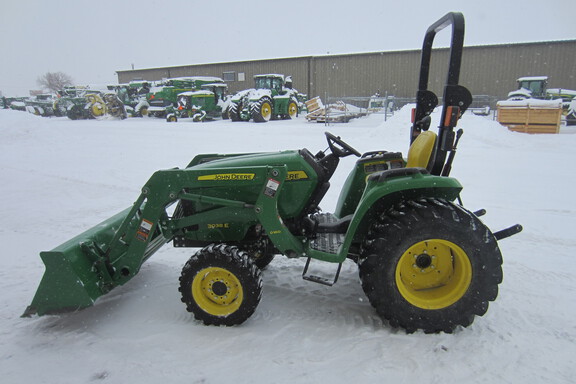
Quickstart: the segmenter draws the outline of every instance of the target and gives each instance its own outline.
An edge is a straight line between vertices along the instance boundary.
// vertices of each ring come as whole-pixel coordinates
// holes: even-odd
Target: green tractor
[[[266,153],[197,155],[184,169],[161,170],[152,175],[131,207],[48,252],[40,253],[46,270],[36,294],[23,316],[49,314],[82,309],[93,305],[97,298],[126,283],[138,273],[143,263],[165,244],[172,241],[175,247],[201,248],[184,264],[179,281],[179,291],[188,311],[205,324],[230,326],[242,323],[255,312],[262,295],[262,270],[276,254],[305,260],[302,277],[308,281],[328,285],[336,283],[343,262],[349,259],[357,263],[363,289],[376,312],[391,325],[408,331],[451,332],[457,327],[470,325],[476,316],[482,316],[496,297],[502,277],[502,258],[497,241],[521,231],[519,224],[493,234],[477,217],[483,212],[472,212],[463,207],[460,200],[462,185],[449,175],[457,141],[454,128],[471,101],[470,92],[458,84],[465,21],[460,13],[449,13],[428,29],[422,52],[422,66],[411,138],[412,144],[405,160],[400,153],[377,150],[362,154],[338,137],[326,132],[328,149],[314,154],[305,149]],[[427,88],[431,48],[435,33],[449,25],[453,26],[452,45],[448,80],[444,90],[442,119],[437,134],[429,130],[431,113],[439,99]],[[341,159],[348,156],[359,157],[344,185],[334,213],[321,213],[318,206]],[[329,277],[312,274],[312,261],[330,263],[335,274]]]
[[[248,121],[251,119],[255,122],[266,122],[272,119],[289,119],[294,118],[298,115],[299,109],[299,93],[292,88],[292,81],[291,77],[277,74],[254,75],[255,84],[255,88],[242,91],[234,95],[231,99],[228,111],[228,115],[232,121]]]
[[[148,110],[149,115],[153,117],[158,117],[165,118],[169,113],[173,113],[174,108],[177,108],[178,99],[178,95],[184,92],[200,90],[202,85],[212,83],[223,83],[222,79],[214,77],[200,77],[192,77],[174,78],[168,79],[151,88],[147,96],[147,99],[150,106]]]
[[[563,88],[548,88],[548,76],[530,76],[517,79],[518,89],[513,91],[508,94],[508,100],[521,100],[532,99],[553,100],[562,99],[563,114],[565,115],[567,125],[576,125],[576,90],[574,90]]]
[[[112,86],[108,86],[108,90],[115,92],[119,100],[124,104],[127,116],[134,117],[142,117],[147,115],[150,106],[145,96],[149,93],[150,83],[147,81],[141,80],[143,81],[132,81],[127,84],[121,84]]]
[[[227,84],[223,83],[215,83],[203,84],[200,90],[180,93],[177,99],[177,108],[171,107],[167,107],[166,111],[167,113],[166,120],[169,122],[175,122],[180,118],[190,118],[195,122],[201,122],[221,118],[226,99],[226,94]]]

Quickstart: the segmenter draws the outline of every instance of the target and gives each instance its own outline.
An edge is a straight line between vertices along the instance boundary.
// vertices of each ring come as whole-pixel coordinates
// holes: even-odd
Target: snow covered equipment
[[[178,107],[178,95],[184,92],[199,91],[202,85],[210,83],[223,83],[222,79],[215,77],[206,77],[200,76],[196,77],[170,78],[151,88],[147,95],[147,99],[150,106],[148,110],[148,114],[153,117],[157,117],[166,118],[169,113],[174,113],[174,109]]]
[[[223,83],[211,83],[202,85],[200,90],[180,93],[177,97],[177,108],[171,107],[167,107],[166,112],[166,120],[169,122],[175,122],[180,118],[191,118],[194,122],[198,122],[222,118],[222,112],[225,107],[227,84]]]
[[[473,213],[462,206],[460,200],[461,184],[449,175],[456,144],[453,128],[467,105],[469,93],[457,84],[464,24],[462,14],[450,13],[428,29],[423,56],[429,55],[434,34],[446,26],[453,25],[452,57],[445,93],[443,118],[438,135],[429,130],[430,101],[436,98],[426,88],[428,58],[424,60],[413,132],[413,142],[405,160],[401,153],[382,150],[361,153],[337,136],[326,131],[327,149],[314,154],[305,148],[271,153],[215,154],[197,155],[186,167],[157,171],[144,186],[133,206],[51,251],[40,254],[47,268],[37,293],[24,315],[52,313],[89,307],[101,296],[135,276],[144,262],[164,244],[171,241],[175,247],[199,248],[184,265],[179,280],[181,299],[194,317],[205,324],[230,326],[243,323],[254,313],[262,295],[261,271],[278,254],[305,261],[302,276],[305,280],[329,286],[336,283],[343,263],[348,259],[358,264],[363,290],[377,313],[391,325],[408,331],[451,332],[458,326],[467,326],[486,312],[489,302],[496,298],[502,277],[502,259],[497,241],[522,230],[518,225],[493,234],[477,217],[483,212]],[[334,213],[321,212],[319,206],[341,159],[350,156],[358,157],[341,191]],[[321,261],[333,267],[333,276],[323,276],[314,272]]]
[[[228,112],[229,116],[232,121],[248,121],[251,119],[255,122],[266,122],[272,119],[289,119],[297,117],[299,110],[299,92],[292,88],[292,81],[291,77],[278,74],[264,74],[254,76],[255,84],[255,88],[241,91],[234,95],[231,99]]]
[[[576,125],[576,112],[574,106],[576,98],[576,90],[561,88],[548,88],[548,76],[530,76],[517,78],[518,89],[513,91],[508,94],[508,101],[524,101],[532,99],[545,100],[562,100],[562,105],[563,113],[566,117],[566,125]],[[538,104],[537,102],[529,101],[528,104]],[[550,125],[547,120],[545,124]]]
[[[41,94],[25,101],[27,111],[32,114],[45,117],[54,115],[54,97],[49,94]]]

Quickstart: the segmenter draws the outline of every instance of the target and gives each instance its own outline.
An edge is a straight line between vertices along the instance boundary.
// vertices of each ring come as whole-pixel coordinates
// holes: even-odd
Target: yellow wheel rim
[[[297,114],[298,109],[296,104],[294,103],[290,103],[288,107],[288,113],[291,118],[295,117]]]
[[[268,102],[264,102],[261,107],[261,114],[264,120],[268,120],[271,118],[272,110],[271,106]]]
[[[397,286],[400,293],[408,302],[417,307],[430,310],[445,308],[460,300],[469,288],[472,278],[472,266],[466,253],[457,245],[449,241],[438,239],[431,239],[416,243],[407,250],[401,257],[396,267],[395,277]]]
[[[91,108],[92,114],[97,117],[102,116],[104,113],[104,107],[101,103],[97,102],[91,106]]]
[[[242,303],[243,299],[243,291],[241,283],[235,275],[229,271],[225,269],[217,267],[210,267],[202,270],[194,277],[191,289],[194,300],[202,310],[214,316],[226,316],[231,314],[238,310]]]

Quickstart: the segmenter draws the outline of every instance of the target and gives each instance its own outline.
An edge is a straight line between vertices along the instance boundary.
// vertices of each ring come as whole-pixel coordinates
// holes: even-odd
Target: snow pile
[[[329,126],[308,123],[302,118],[258,124],[221,121],[202,124],[185,121],[169,124],[162,119],[93,120],[73,121],[66,118],[43,118],[26,113],[0,110],[0,202],[2,255],[0,259],[0,372],[5,383],[201,383],[343,383],[358,382],[553,383],[572,383],[576,372],[576,337],[574,295],[576,284],[574,189],[576,180],[566,166],[576,163],[576,131],[563,126],[559,135],[528,135],[511,132],[490,119],[466,114],[458,126],[465,129],[451,173],[464,184],[463,201],[470,210],[484,208],[489,212],[482,218],[494,231],[518,222],[524,225],[524,232],[500,243],[504,257],[504,277],[499,296],[484,317],[477,318],[472,326],[449,335],[404,334],[382,322],[369,304],[359,284],[356,265],[345,262],[338,284],[331,288],[304,281],[300,277],[305,260],[277,257],[263,274],[264,283],[263,298],[253,317],[241,326],[230,328],[206,327],[193,320],[181,302],[177,289],[180,270],[194,250],[164,247],[145,264],[137,277],[98,300],[95,306],[74,314],[27,319],[19,317],[32,299],[44,271],[38,252],[51,249],[132,204],[154,170],[184,166],[198,153],[232,153],[307,148],[314,152],[327,147],[323,132],[328,129],[362,152],[381,149],[408,152],[410,108],[404,108],[384,124],[381,114]],[[331,182],[332,186],[321,205],[326,212],[334,209],[338,193],[355,159],[344,158]],[[334,273],[334,266],[318,262],[311,265],[316,271]]]

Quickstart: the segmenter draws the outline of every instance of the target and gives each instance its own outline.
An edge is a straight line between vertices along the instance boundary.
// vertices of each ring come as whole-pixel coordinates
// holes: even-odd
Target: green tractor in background
[[[167,107],[166,112],[167,112],[166,119],[169,122],[175,122],[180,118],[190,118],[195,122],[199,122],[221,118],[224,109],[225,109],[227,84],[223,83],[213,83],[203,84],[200,90],[180,93],[177,98],[177,108],[171,107]]]
[[[128,116],[133,117],[140,117],[147,116],[150,105],[147,100],[146,97],[150,89],[150,82],[144,80],[140,81],[132,81],[127,84],[121,84],[107,87],[108,89],[115,92],[120,100],[124,105]]]
[[[203,84],[216,83],[223,83],[222,79],[215,77],[187,77],[167,79],[152,87],[147,95],[147,99],[150,106],[148,110],[149,116],[154,117],[165,118],[169,112],[173,112],[173,108],[178,108],[178,95],[184,92],[200,90]]]
[[[278,254],[305,260],[302,276],[305,280],[330,286],[337,282],[342,264],[347,260],[357,263],[363,291],[378,314],[391,325],[408,331],[449,332],[460,326],[466,327],[487,311],[489,302],[496,299],[502,278],[502,257],[497,241],[521,231],[519,224],[494,233],[478,219],[485,211],[472,212],[463,207],[460,197],[462,185],[449,175],[460,134],[453,130],[472,100],[469,90],[458,84],[464,32],[464,17],[458,13],[450,13],[429,27],[424,41],[419,86],[411,133],[411,146],[406,160],[400,153],[378,150],[361,153],[336,136],[326,132],[328,149],[313,154],[307,148],[266,153],[196,155],[186,167],[158,171],[152,175],[131,207],[48,252],[40,253],[46,270],[35,296],[23,316],[73,311],[92,306],[99,297],[126,283],[138,273],[143,263],[165,244],[172,241],[174,246],[199,248],[184,265],[179,280],[181,299],[195,318],[208,325],[235,325],[246,321],[255,311],[262,295],[262,269]],[[438,135],[430,130],[431,114],[438,102],[436,95],[427,89],[433,39],[436,33],[449,25],[453,25],[451,53]],[[348,156],[358,157],[343,187],[334,213],[321,212],[319,206],[341,159]],[[332,276],[314,275],[312,261],[328,263],[334,267]],[[271,75],[269,80],[284,80]]]
[[[508,95],[508,100],[521,100],[532,99],[551,100],[562,99],[563,113],[565,116],[567,125],[576,125],[576,90],[574,90],[563,88],[548,88],[548,76],[530,76],[526,77],[517,78],[518,89],[510,92]]]
[[[264,74],[254,76],[255,84],[255,88],[244,90],[235,94],[231,99],[228,109],[229,118],[233,121],[248,121],[251,119],[255,122],[266,122],[272,119],[289,119],[297,117],[299,110],[299,95],[298,91],[292,88],[292,81],[291,77],[278,74]]]

